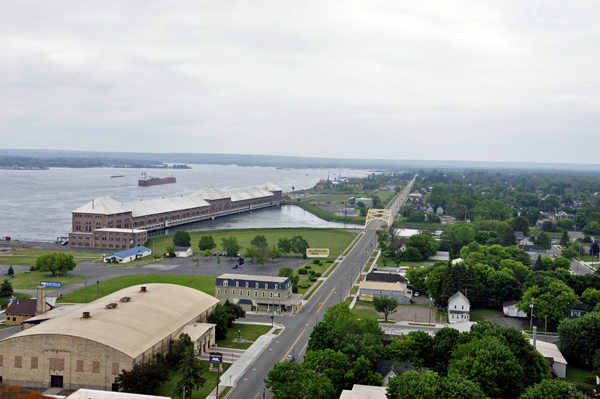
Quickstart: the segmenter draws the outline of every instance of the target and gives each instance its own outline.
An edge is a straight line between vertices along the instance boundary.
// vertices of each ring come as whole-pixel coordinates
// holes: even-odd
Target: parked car
[[[237,263],[236,265],[235,263],[232,268],[235,269],[239,268],[238,267]]]
[[[414,294],[415,297],[417,297],[421,294],[420,293],[415,291]]]
[[[294,362],[294,360],[295,360],[293,355],[289,354],[291,355],[286,356],[285,362]]]

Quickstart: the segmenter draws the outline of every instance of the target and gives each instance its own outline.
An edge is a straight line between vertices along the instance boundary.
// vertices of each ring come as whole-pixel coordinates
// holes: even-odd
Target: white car
[[[414,294],[415,297],[417,297],[421,294],[420,293],[415,291]]]

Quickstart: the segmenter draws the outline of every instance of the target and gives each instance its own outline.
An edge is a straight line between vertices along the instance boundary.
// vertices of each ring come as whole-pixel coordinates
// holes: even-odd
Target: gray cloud
[[[139,151],[244,153],[342,157],[508,161],[544,161],[596,163],[594,146],[599,120],[600,3],[589,1],[415,2],[377,1],[290,1],[186,1],[164,2],[146,0],[125,2],[13,2],[0,5],[0,137],[3,148],[47,148]]]

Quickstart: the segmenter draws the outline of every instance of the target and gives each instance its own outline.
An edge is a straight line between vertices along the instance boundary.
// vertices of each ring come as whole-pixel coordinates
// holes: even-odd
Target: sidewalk
[[[273,340],[280,335],[284,331],[280,331],[280,334],[273,334],[274,331],[278,329],[284,330],[286,327],[276,324],[268,333],[261,336],[231,365],[229,369],[222,374],[220,378],[220,383],[218,387],[220,393],[228,386],[234,389],[238,379],[240,378],[253,363],[255,359],[262,354],[262,353]],[[207,399],[216,399],[216,387],[207,397]],[[218,347],[213,347],[210,351],[219,351],[222,349]],[[246,323],[249,324],[259,324],[268,325],[271,323]],[[223,352],[227,348],[222,348]]]

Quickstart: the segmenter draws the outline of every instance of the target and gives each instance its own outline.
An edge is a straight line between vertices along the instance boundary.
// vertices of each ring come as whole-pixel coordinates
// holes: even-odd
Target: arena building
[[[270,182],[260,186],[226,190],[210,187],[203,188],[187,196],[126,203],[122,203],[108,197],[97,198],[72,212],[72,233],[69,233],[69,245],[75,247],[87,247],[117,249],[128,249],[145,243],[150,232],[238,213],[279,205],[282,198],[282,189]]]
[[[119,389],[114,384],[115,377],[123,370],[130,370],[134,365],[146,362],[156,353],[167,353],[171,343],[182,333],[188,333],[200,354],[209,351],[215,343],[214,324],[207,324],[206,320],[219,300],[203,292],[184,286],[169,284],[149,284],[129,287],[87,304],[75,305],[64,305],[26,320],[27,328],[12,336],[0,341],[0,382],[34,388],[62,387],[68,389],[86,388],[108,390]]]

